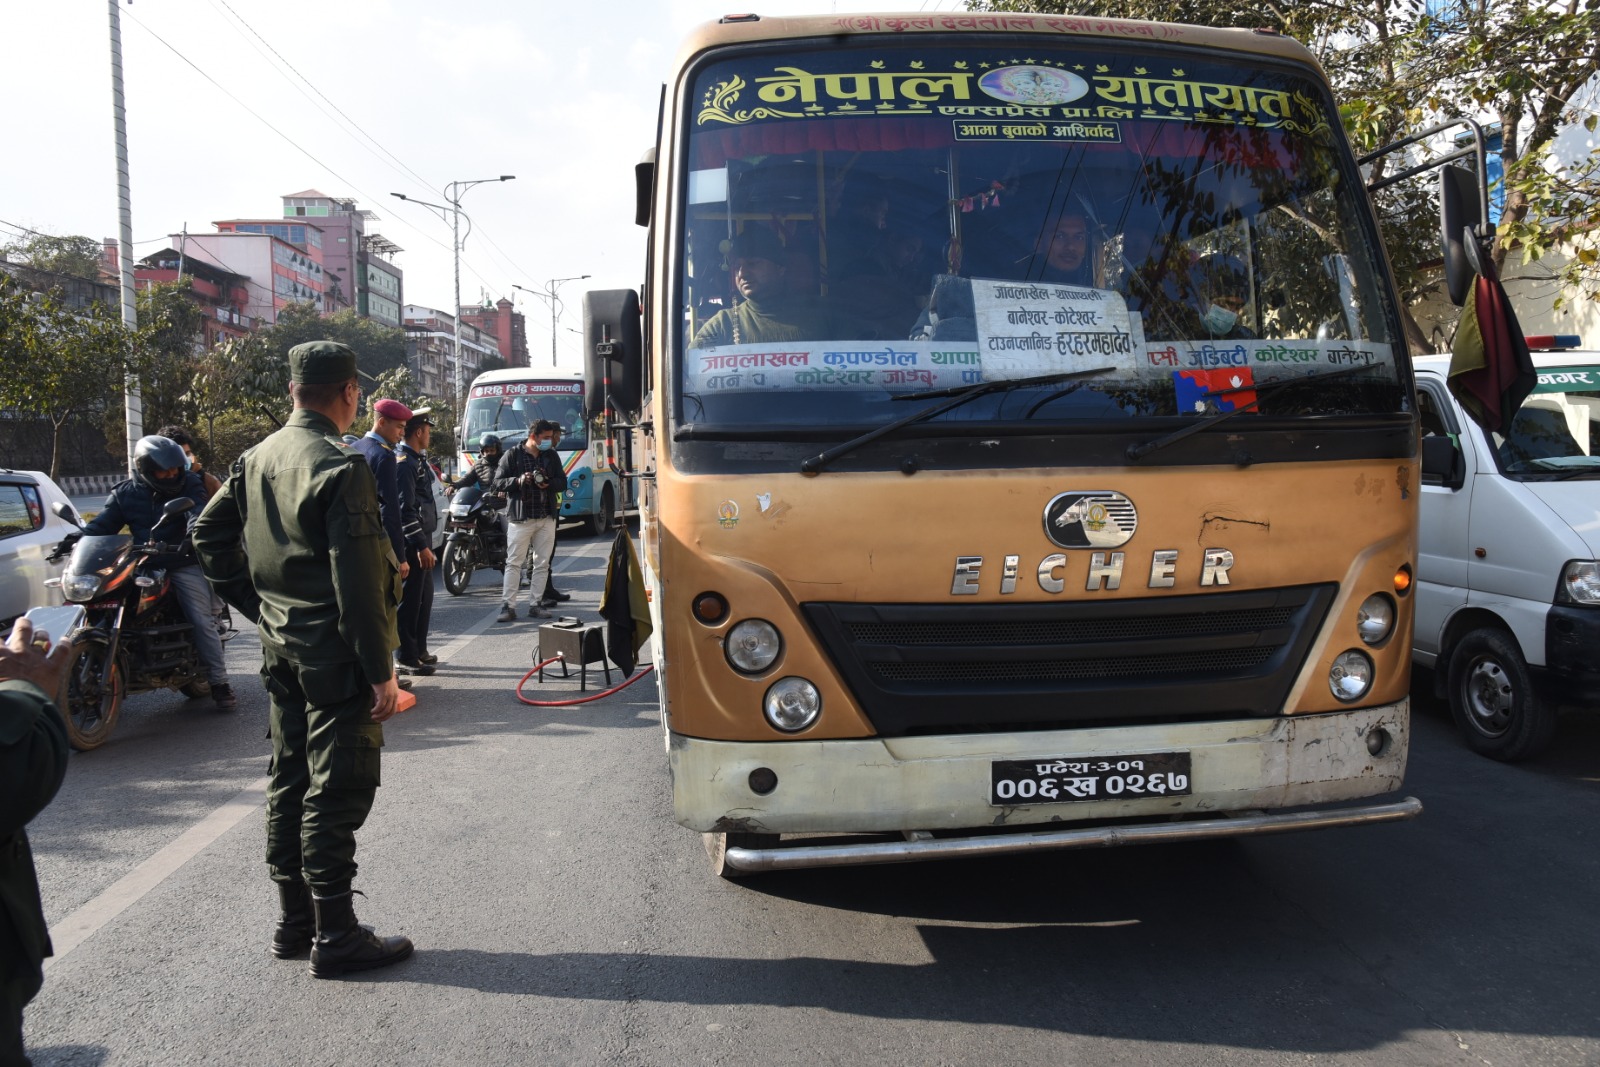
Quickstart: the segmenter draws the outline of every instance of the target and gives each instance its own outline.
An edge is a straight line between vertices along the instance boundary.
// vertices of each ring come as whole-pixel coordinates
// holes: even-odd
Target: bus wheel
[[[722,878],[732,880],[751,876],[754,872],[743,871],[730,866],[726,861],[726,851],[729,846],[754,849],[776,847],[780,835],[764,833],[735,832],[731,833],[702,833],[703,842],[714,874]]]
[[[585,531],[590,534],[606,534],[613,530],[616,524],[616,510],[614,492],[608,484],[602,492],[599,506],[595,514],[585,519]]]
[[[1509,763],[1539,754],[1553,739],[1557,721],[1556,709],[1540,698],[1514,637],[1500,630],[1484,627],[1462,637],[1450,659],[1448,691],[1451,714],[1468,747],[1482,755]]]

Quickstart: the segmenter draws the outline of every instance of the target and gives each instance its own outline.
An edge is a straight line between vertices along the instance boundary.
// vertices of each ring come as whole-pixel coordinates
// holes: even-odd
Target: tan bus
[[[1381,237],[1324,77],[1306,49],[1272,33],[1071,17],[943,14],[793,18],[730,16],[692,35],[664,92],[656,148],[639,167],[639,221],[650,229],[645,293],[589,293],[585,326],[596,355],[589,400],[635,428],[641,467],[641,544],[677,822],[704,835],[719,874],[1238,834],[1408,819],[1421,804],[1396,795],[1405,772],[1418,480],[1413,385]]]

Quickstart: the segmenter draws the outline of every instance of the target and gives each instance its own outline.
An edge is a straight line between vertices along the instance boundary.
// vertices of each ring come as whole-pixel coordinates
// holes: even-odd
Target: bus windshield
[[[923,430],[958,421],[1076,423],[1241,411],[1236,429],[1265,418],[1386,414],[1406,410],[1403,340],[1360,183],[1327,92],[1310,72],[1260,59],[1106,42],[908,39],[712,57],[693,72],[678,282],[686,324],[677,349],[682,421],[708,426],[875,427],[908,413],[898,395],[1089,370],[1085,379],[994,391],[926,421]],[[1252,390],[1259,382],[1344,371],[1292,389]]]
[[[579,381],[523,379],[473,383],[465,411],[463,444],[475,451],[480,436],[486,432],[497,433],[507,447],[525,440],[533,425],[542,419],[558,423],[564,430],[560,446],[562,452],[587,448],[586,424],[583,415],[583,385]]]

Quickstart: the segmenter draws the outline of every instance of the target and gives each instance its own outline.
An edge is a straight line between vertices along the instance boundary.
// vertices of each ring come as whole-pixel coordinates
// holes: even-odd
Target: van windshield
[[[1600,366],[1576,366],[1540,368],[1536,386],[1504,431],[1489,434],[1501,469],[1508,476],[1523,476],[1530,480],[1600,475]]]
[[[805,50],[766,50],[708,63],[696,71],[683,183],[681,417],[698,425],[872,427],[904,416],[896,395],[1083,370],[1098,372],[1081,383],[1001,390],[929,420],[920,430],[962,421],[1083,423],[1244,410],[1238,428],[1257,418],[1378,414],[1405,411],[1400,335],[1357,172],[1351,167],[1327,93],[1308,75],[1239,57],[1177,53],[1162,46],[984,38],[960,46],[912,39]],[[1353,368],[1319,386],[1254,393],[1252,384]]]

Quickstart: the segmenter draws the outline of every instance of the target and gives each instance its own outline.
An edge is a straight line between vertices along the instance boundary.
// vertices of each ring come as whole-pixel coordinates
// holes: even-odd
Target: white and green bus
[[[628,485],[617,469],[614,453],[599,428],[584,415],[584,382],[580,375],[538,374],[525,368],[508,368],[481,373],[472,383],[461,421],[459,464],[462,471],[468,470],[478,457],[478,442],[486,431],[499,435],[505,448],[514,447],[526,438],[531,427],[543,418],[557,423],[564,429],[559,450],[568,481],[561,505],[561,518],[580,521],[590,533],[612,530],[622,509],[628,506]]]

